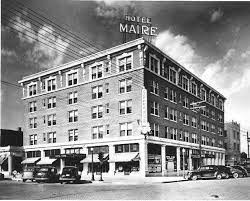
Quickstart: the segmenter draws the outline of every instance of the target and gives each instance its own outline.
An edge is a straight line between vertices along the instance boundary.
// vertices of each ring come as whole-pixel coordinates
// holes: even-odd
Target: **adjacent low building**
[[[234,165],[241,162],[240,141],[241,137],[240,136],[240,124],[236,122],[232,121],[233,122],[226,122],[225,125],[225,139],[224,143],[226,151],[225,162],[228,165]]]
[[[200,159],[205,164],[225,164],[225,155],[223,131],[224,125],[224,107],[225,97],[146,40],[141,38],[53,68],[25,77],[19,82],[23,88],[23,101],[25,106],[24,117],[25,122],[24,129],[24,146],[26,157],[22,164],[35,165],[53,165],[60,169],[66,165],[75,165],[79,167],[84,178],[90,178],[93,163],[94,172],[98,174],[100,170],[98,153],[103,151],[105,160],[103,167],[104,174],[114,177],[120,175],[136,176],[159,175],[169,175],[178,174],[182,168],[189,169],[198,168]],[[203,101],[204,107],[198,112],[191,109],[190,103]]]

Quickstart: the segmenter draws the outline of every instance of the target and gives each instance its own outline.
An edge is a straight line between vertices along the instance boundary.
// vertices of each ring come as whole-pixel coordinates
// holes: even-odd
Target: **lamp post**
[[[93,168],[94,170],[93,165],[93,154],[94,148],[92,147],[89,149],[91,150],[92,160],[91,166],[92,178],[91,180],[94,181],[95,180],[94,177],[94,173]]]
[[[185,177],[185,148],[182,149],[183,161],[183,177]]]

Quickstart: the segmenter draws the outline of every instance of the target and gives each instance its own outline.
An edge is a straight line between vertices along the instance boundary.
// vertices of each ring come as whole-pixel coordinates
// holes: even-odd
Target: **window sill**
[[[158,94],[151,92],[149,93],[151,94],[159,97],[159,94]]]
[[[160,117],[161,116],[157,115],[151,113],[149,114],[156,117]]]

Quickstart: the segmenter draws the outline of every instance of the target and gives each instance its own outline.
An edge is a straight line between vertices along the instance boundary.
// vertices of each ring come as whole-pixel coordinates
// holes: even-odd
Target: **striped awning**
[[[0,164],[1,166],[6,159],[7,159],[10,154],[8,153],[1,153],[0,158]]]
[[[48,157],[43,157],[45,158],[41,158],[41,160],[36,164],[39,165],[51,165],[58,159],[52,159]]]
[[[84,159],[79,162],[81,163],[91,163],[92,161],[92,155],[90,154],[91,155],[86,155],[88,156]],[[98,154],[93,154],[93,162],[95,163],[100,162],[98,158]],[[107,161],[109,156],[109,154],[104,154],[103,159],[104,157],[104,161]]]
[[[34,157],[32,158],[27,158],[20,163],[23,164],[33,164],[37,162],[39,159],[40,161],[40,157]]]
[[[119,153],[114,155],[113,158],[110,159],[109,162],[124,162],[135,161],[139,161],[140,159],[139,153],[137,152],[130,152],[126,153]]]

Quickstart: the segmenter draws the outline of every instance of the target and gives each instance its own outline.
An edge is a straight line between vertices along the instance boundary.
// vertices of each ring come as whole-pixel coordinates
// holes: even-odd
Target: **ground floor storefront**
[[[146,140],[143,135],[138,137],[131,137],[127,139],[97,142],[93,141],[71,145],[58,145],[50,148],[42,147],[36,147],[36,149],[28,147],[25,150],[27,158],[22,163],[27,165],[27,160],[34,165],[51,165],[57,168],[60,173],[62,168],[69,165],[78,167],[83,179],[91,179],[92,175],[97,176],[102,172],[104,177],[135,176],[143,177],[148,176],[177,176],[187,170],[197,169],[201,165],[225,165],[225,150],[217,147],[203,146],[196,144],[177,141],[166,139],[162,139],[149,136]],[[98,155],[101,151],[103,154],[103,161],[101,165]],[[35,158],[35,160],[30,159]]]

